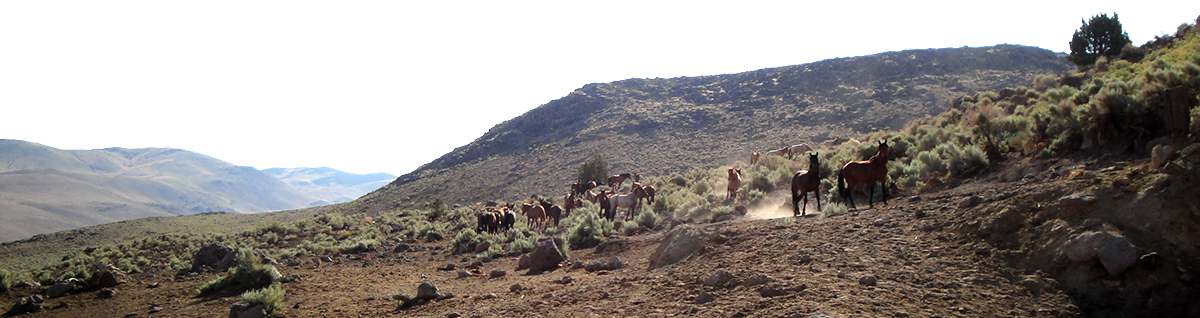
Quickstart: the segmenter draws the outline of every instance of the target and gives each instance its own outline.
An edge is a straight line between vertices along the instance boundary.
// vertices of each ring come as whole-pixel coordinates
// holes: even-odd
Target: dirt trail
[[[784,190],[772,192],[755,207],[751,207],[744,218],[748,220],[775,219],[775,218],[792,217],[794,213],[791,208],[791,199],[789,191]],[[819,208],[817,209],[815,200],[810,196],[807,208],[806,215],[811,216],[820,214]],[[822,199],[823,205],[828,200]]]

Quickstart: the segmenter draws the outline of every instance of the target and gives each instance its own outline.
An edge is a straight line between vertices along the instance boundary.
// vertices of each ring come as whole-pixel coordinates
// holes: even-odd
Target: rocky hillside
[[[385,185],[397,177],[386,173],[379,173],[363,175],[350,173],[326,167],[319,168],[270,168],[262,171],[285,182],[306,194],[320,200],[309,204],[313,206],[348,202]]]
[[[8,241],[91,225],[152,216],[171,216],[213,211],[249,213],[301,208],[317,200],[254,168],[237,166],[211,157],[178,149],[155,148],[135,149],[113,148],[94,150],[61,150],[34,143],[15,140],[0,140],[0,241]]]
[[[835,136],[854,136],[882,129],[899,129],[911,120],[942,112],[951,98],[974,92],[1029,84],[1037,74],[1059,74],[1072,68],[1061,54],[1030,47],[1003,45],[991,47],[899,51],[725,75],[663,79],[634,79],[587,86],[498,125],[478,139],[423,166],[366,197],[369,208],[381,210],[419,206],[440,196],[451,203],[471,203],[495,199],[510,200],[536,194],[557,194],[574,180],[577,167],[588,158],[600,154],[611,166],[610,171],[660,175],[728,164],[734,159],[747,160],[749,153],[793,144],[819,142]]]

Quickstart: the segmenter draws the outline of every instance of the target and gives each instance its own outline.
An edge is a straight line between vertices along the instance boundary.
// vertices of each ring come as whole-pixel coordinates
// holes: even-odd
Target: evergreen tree
[[[1075,32],[1070,43],[1071,51],[1069,59],[1081,69],[1085,69],[1093,65],[1099,57],[1104,56],[1110,59],[1117,57],[1125,46],[1131,43],[1127,33],[1123,29],[1115,12],[1111,20],[1107,15],[1102,13],[1084,22],[1080,29]]]
[[[578,169],[577,176],[577,180],[581,183],[585,183],[589,181],[595,181],[598,183],[603,184],[608,176],[608,165],[602,157],[596,154],[593,158],[588,161],[583,163]]]

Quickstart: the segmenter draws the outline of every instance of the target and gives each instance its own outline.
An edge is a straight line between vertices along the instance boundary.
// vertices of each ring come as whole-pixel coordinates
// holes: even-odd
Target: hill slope
[[[78,150],[66,151],[28,142],[15,140],[0,140],[0,241],[9,241],[39,234],[71,229],[84,226],[150,216],[171,216],[213,211],[248,213],[300,208],[315,200],[280,181],[251,167],[239,167],[211,157],[178,149],[155,148],[137,149],[112,148],[97,150]]]
[[[263,170],[263,172],[273,176],[296,188],[302,192],[320,200],[309,204],[311,206],[347,202],[355,199],[388,183],[397,177],[386,173],[378,173],[363,175],[350,173],[326,167],[319,168],[272,168]]]
[[[370,209],[382,210],[416,206],[440,196],[452,203],[471,203],[493,199],[510,200],[536,194],[557,194],[573,181],[578,165],[594,155],[602,155],[611,166],[610,173],[633,172],[655,175],[720,166],[735,158],[743,160],[752,152],[806,142],[819,142],[835,136],[850,136],[880,129],[898,129],[911,120],[946,110],[946,100],[971,92],[1024,85],[1040,74],[1065,72],[1073,67],[1061,55],[1039,48],[1003,45],[994,47],[916,50],[886,53],[725,75],[663,79],[633,79],[604,84],[589,84],[565,96],[498,125],[472,143],[462,146],[365,197]]]

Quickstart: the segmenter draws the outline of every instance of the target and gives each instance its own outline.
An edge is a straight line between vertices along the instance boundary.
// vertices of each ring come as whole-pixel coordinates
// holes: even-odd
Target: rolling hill
[[[252,167],[241,167],[204,155],[178,149],[156,148],[133,149],[113,148],[94,150],[61,150],[35,143],[16,140],[0,140],[0,241],[8,241],[91,225],[151,216],[172,216],[214,211],[249,213],[301,208],[317,200]]]
[[[285,182],[306,194],[319,200],[309,204],[312,206],[346,202],[351,201],[394,180],[396,176],[385,173],[379,173],[363,175],[350,173],[326,167],[318,168],[270,168],[262,171]]]
[[[747,159],[750,153],[794,144],[820,142],[837,136],[851,137],[879,130],[897,130],[912,120],[943,112],[952,98],[979,91],[1027,85],[1039,74],[1060,74],[1074,68],[1061,54],[1034,47],[1003,45],[990,47],[914,50],[884,53],[724,75],[662,79],[632,79],[610,83],[591,84],[498,125],[474,141],[456,149],[364,197],[364,209],[376,211],[416,207],[440,197],[453,204],[467,204],[495,199],[506,200],[561,193],[574,180],[577,167],[591,156],[600,155],[609,163],[611,173],[632,172],[660,175],[712,167]]]

